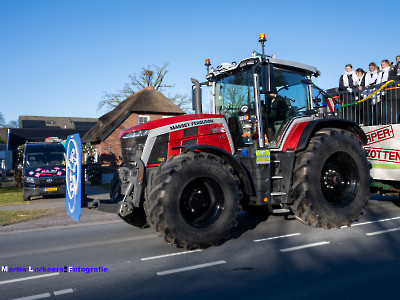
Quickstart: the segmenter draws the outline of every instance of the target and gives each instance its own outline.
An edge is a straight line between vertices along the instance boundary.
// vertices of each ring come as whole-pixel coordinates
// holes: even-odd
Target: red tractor
[[[252,211],[291,212],[302,222],[311,226],[326,228],[348,226],[359,217],[370,196],[370,166],[363,146],[368,138],[356,123],[341,119],[326,118],[320,113],[323,106],[313,92],[317,89],[310,77],[320,75],[316,68],[306,65],[264,55],[265,36],[260,36],[263,54],[253,53],[253,57],[231,64],[224,63],[208,72],[207,81],[201,84],[194,79],[193,99],[195,114],[161,119],[136,126],[121,133],[123,163],[113,181],[111,195],[120,216],[128,223],[142,228],[149,223],[166,242],[189,249],[202,248],[219,244],[237,223],[236,218],[241,209]],[[212,86],[214,114],[202,114],[201,89],[203,85]]]

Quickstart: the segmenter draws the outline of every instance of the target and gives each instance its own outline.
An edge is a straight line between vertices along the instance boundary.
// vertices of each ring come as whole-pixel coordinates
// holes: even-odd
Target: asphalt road
[[[398,298],[400,290],[400,207],[388,199],[384,201],[371,200],[360,222],[349,228],[327,230],[311,228],[295,220],[287,220],[282,216],[270,216],[267,220],[244,213],[239,216],[239,226],[234,230],[231,238],[218,247],[187,252],[167,244],[155,234],[152,228],[138,229],[122,222],[51,229],[0,233],[0,265],[16,268],[61,268],[61,272],[0,272],[0,299],[39,299],[48,297],[60,299],[180,299],[188,297],[195,299],[356,299]],[[65,266],[75,268],[107,268],[107,272],[63,272]]]

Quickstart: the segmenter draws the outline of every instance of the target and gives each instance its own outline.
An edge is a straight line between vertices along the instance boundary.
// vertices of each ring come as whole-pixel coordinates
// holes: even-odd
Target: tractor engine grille
[[[134,157],[141,158],[144,145],[146,141],[147,137],[148,136],[137,136],[139,137],[125,138],[121,139],[121,144],[122,162],[124,163],[132,161],[131,157],[133,156]]]

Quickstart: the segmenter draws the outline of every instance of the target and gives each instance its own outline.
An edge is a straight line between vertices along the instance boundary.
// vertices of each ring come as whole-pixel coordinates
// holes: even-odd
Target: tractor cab
[[[310,115],[313,105],[311,98],[311,84],[310,80],[312,75],[317,76],[319,73],[316,68],[302,64],[284,60],[277,59],[273,56],[265,56],[261,55],[245,59],[238,64],[222,64],[215,70],[211,69],[207,77],[213,88],[213,101],[214,113],[224,115],[228,124],[236,149],[252,144],[256,141],[261,148],[266,145],[270,148],[279,148],[286,130],[294,119]]]

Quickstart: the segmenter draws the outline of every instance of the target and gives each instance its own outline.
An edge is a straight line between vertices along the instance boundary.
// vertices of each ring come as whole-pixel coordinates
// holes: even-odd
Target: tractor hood
[[[156,128],[163,127],[169,125],[173,126],[179,122],[178,126],[181,128],[194,126],[196,125],[207,124],[207,119],[210,119],[210,124],[212,121],[212,119],[219,118],[224,118],[224,115],[208,114],[192,114],[190,115],[185,115],[160,119],[144,123],[133,127],[121,132],[120,135],[120,139],[125,134],[130,132],[142,130],[151,130]],[[197,120],[204,123],[195,123]]]

